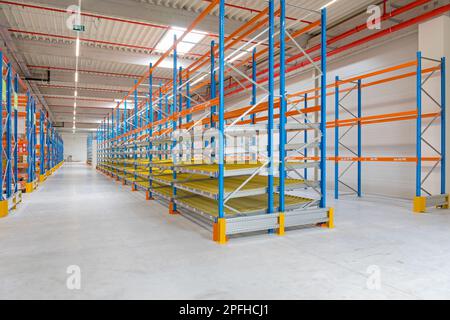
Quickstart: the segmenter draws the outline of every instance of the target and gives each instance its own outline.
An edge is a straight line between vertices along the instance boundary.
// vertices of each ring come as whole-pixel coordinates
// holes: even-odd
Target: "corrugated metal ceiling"
[[[102,42],[89,44],[98,48],[109,49],[112,55],[120,43],[128,46],[124,52],[128,51],[146,56],[157,53],[150,49],[156,46],[167,30],[165,26],[153,27],[90,17],[83,17],[83,22],[86,26],[86,32],[82,33],[81,37]],[[18,41],[22,39],[29,39],[39,42],[44,41],[48,42],[55,41],[54,35],[65,37],[74,37],[75,33],[67,27],[66,23],[68,16],[66,12],[54,12],[25,7],[13,6],[2,4],[1,7],[4,11],[11,28],[31,32],[38,32],[42,35],[14,33],[13,37]],[[90,56],[82,51],[79,65],[80,69],[129,75],[139,75],[145,73],[147,66],[136,64],[105,61],[95,56]],[[264,9],[267,5],[267,1],[243,0],[227,0],[226,15],[228,19],[238,21],[247,21],[253,17],[257,11]],[[373,0],[339,0],[329,7],[328,18],[329,23],[334,23],[353,13],[361,11],[370,4],[377,2]],[[50,66],[64,68],[75,68],[75,56],[48,55],[37,53],[24,53],[25,60],[28,65],[39,66]],[[288,16],[295,19],[316,20],[319,16],[306,11],[298,7],[302,7],[312,10],[318,10],[331,0],[288,0]],[[192,12],[201,12],[210,2],[205,0],[127,0],[145,4],[145,3],[191,11]],[[209,50],[210,42],[216,37],[207,37],[191,51],[196,55],[203,54]],[[172,70],[160,68],[156,73],[155,77],[171,78]],[[107,84],[107,78],[105,84],[98,83],[90,85],[95,88],[115,88]],[[61,38],[57,41],[73,46],[74,40]],[[211,14],[218,15],[218,7]],[[292,24],[294,20],[289,20],[288,27]],[[54,90],[56,95],[59,90]],[[48,89],[47,93],[53,92]]]

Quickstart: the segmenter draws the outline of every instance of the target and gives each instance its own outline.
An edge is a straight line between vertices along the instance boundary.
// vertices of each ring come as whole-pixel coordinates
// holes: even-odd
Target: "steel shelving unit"
[[[339,199],[341,192],[340,187],[344,186],[352,194],[362,197],[362,167],[364,162],[379,162],[414,163],[416,167],[416,193],[414,199],[414,212],[421,213],[430,207],[448,208],[449,200],[445,184],[446,166],[446,123],[445,119],[446,107],[446,62],[445,58],[438,60],[423,57],[421,52],[418,51],[416,60],[405,63],[348,79],[341,79],[337,76],[334,88],[335,104],[335,122],[327,124],[329,128],[334,128],[335,134],[335,156],[327,159],[334,162],[335,172],[335,199]],[[407,157],[403,156],[363,156],[363,127],[369,125],[392,123],[396,123],[402,121],[416,121],[416,155]],[[363,91],[374,87],[416,77],[416,108],[409,110],[393,113],[364,116],[363,104],[364,106]],[[440,166],[440,194],[434,195],[426,189],[425,184]],[[427,138],[427,134],[435,122],[439,125],[441,135],[440,144],[434,143]],[[426,84],[434,77],[439,78],[440,88],[438,97],[436,97],[425,88]],[[345,176],[354,165],[357,165],[356,188],[342,180]],[[356,129],[356,148],[346,144],[344,139],[350,131]],[[357,113],[353,112],[345,105],[354,91],[356,97]],[[423,95],[427,95],[435,109],[425,113],[423,106]],[[429,152],[435,153],[424,157],[424,145],[429,147]],[[428,172],[424,172],[424,163],[429,163],[431,168]],[[343,120],[340,116],[343,111],[351,117]],[[350,163],[341,169],[340,163]],[[429,66],[423,68],[423,61],[427,62]],[[345,156],[341,156],[343,151],[347,152]]]
[[[87,165],[92,166],[93,156],[93,134],[89,134],[87,138]]]
[[[15,76],[11,64],[4,59],[2,51],[0,54],[0,59],[2,63],[1,73],[3,78],[0,84],[1,109],[2,119],[0,126],[1,139],[2,143],[0,171],[2,179],[2,189],[0,203],[0,217],[6,216],[10,210],[15,209],[22,200],[22,193],[19,189],[18,148],[19,150],[18,127],[18,98],[16,100],[18,88],[18,80]]]
[[[38,134],[42,136],[46,134],[46,129],[41,130],[44,126],[38,123],[37,114],[37,102],[19,76],[13,69],[6,56],[0,50],[0,59],[2,63],[2,81],[0,81],[0,92],[2,120],[0,124],[0,131],[2,138],[0,173],[2,177],[2,190],[0,202],[0,217],[6,217],[22,200],[22,192],[30,193],[35,190],[41,177],[46,172],[43,166],[47,151],[42,141],[38,142]],[[54,155],[55,162],[49,167],[53,172],[63,164],[63,142],[60,136],[55,132],[52,139],[55,146]],[[23,120],[25,132],[19,134],[19,125]],[[51,122],[47,118],[47,123]]]
[[[27,177],[26,192],[30,193],[37,188],[38,179],[37,176],[37,159],[37,131],[36,108],[36,102],[34,98],[27,92],[27,106],[26,108],[27,112],[26,123],[27,157]]]
[[[326,206],[326,11],[304,10],[308,17],[316,17],[315,21],[299,29],[298,22],[286,29],[286,2],[279,0],[279,9],[275,12],[275,0],[269,1],[266,9],[256,15],[238,30],[225,37],[225,1],[213,0],[181,37],[174,39],[174,44],[149,70],[103,122],[98,130],[98,169],[110,176],[132,186],[133,191],[144,190],[148,200],[156,199],[169,206],[169,214],[184,214],[213,230],[213,239],[219,243],[225,243],[228,237],[236,234],[266,231],[283,235],[286,228],[316,225],[333,226],[333,210]],[[285,80],[286,62],[286,42],[291,42],[304,54],[304,58],[315,70],[322,84],[318,94],[319,106],[300,110],[301,101],[286,92]],[[178,66],[178,46],[185,36],[219,4],[219,40],[217,46],[213,40],[210,50],[184,70]],[[226,99],[226,75],[233,78],[240,77],[249,82],[251,105],[236,109],[236,102]],[[173,80],[161,85],[153,92],[153,70],[171,54],[173,61]],[[320,54],[312,58],[294,39],[310,30],[320,33]],[[268,60],[267,86],[257,77],[257,65]],[[147,78],[150,90],[146,101],[138,101],[137,89]],[[308,149],[322,157],[319,161],[298,161],[294,155],[304,155]],[[280,50],[278,66],[280,85],[279,95],[275,91],[275,51],[278,46]],[[250,77],[242,67],[246,63],[239,60],[243,51],[250,55]],[[201,101],[194,99],[195,93],[207,88],[211,100]],[[256,147],[256,137],[267,142],[267,150],[260,151]],[[304,173],[314,169],[318,174],[318,180],[307,179]],[[236,140],[245,142],[246,149],[231,146]],[[310,120],[309,114],[318,114],[318,124]],[[127,102],[132,96],[134,104],[130,114]],[[241,40],[247,40],[238,50],[232,48]],[[299,135],[305,136],[301,144],[294,141]],[[261,97],[257,97],[258,91],[265,93]],[[253,43],[265,43],[264,47]]]

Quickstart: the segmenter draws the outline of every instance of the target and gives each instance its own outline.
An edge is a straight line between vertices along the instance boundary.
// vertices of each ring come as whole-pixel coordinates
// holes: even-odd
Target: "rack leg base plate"
[[[285,234],[285,214],[283,214],[281,213],[278,218],[278,221],[279,227],[276,232],[278,236],[284,236]]]
[[[0,218],[4,218],[4,217],[8,216],[9,210],[8,205],[9,207],[9,204],[7,200],[3,201],[0,201]]]
[[[169,214],[172,215],[178,215],[179,213],[179,212],[175,210],[175,204],[172,202],[170,202],[169,207]]]
[[[35,188],[34,187],[34,183],[26,183],[26,187],[25,190],[27,194],[30,193],[32,193],[33,192]]]
[[[413,209],[414,213],[420,214],[421,213],[425,213],[426,211],[426,197],[415,197],[413,201]]]
[[[335,228],[334,219],[334,208],[329,208],[328,215],[328,222],[321,225],[324,228],[333,229]]]
[[[217,218],[217,222],[213,224],[213,241],[217,242],[217,243],[222,245],[227,243],[228,241],[226,234],[226,219],[222,218],[218,219]]]

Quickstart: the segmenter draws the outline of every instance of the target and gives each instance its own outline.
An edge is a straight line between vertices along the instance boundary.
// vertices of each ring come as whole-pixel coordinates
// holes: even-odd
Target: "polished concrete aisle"
[[[0,299],[99,299],[334,299],[367,298],[371,299],[392,298],[420,299],[425,298],[450,298],[450,214],[447,210],[420,216],[411,215],[408,202],[395,202],[381,199],[345,200],[338,203],[336,229],[332,230],[315,228],[290,232],[284,237],[264,235],[235,239],[225,246],[218,246],[210,240],[210,233],[181,216],[168,216],[166,208],[155,202],[146,202],[142,193],[134,193],[82,164],[67,164],[32,195],[27,195],[19,209],[7,218],[0,220]],[[69,266],[79,266],[81,273],[81,290],[68,290],[67,283]]]

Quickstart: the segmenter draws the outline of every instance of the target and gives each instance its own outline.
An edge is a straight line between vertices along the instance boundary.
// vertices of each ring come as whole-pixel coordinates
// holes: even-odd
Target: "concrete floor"
[[[283,238],[265,235],[235,239],[225,246],[219,246],[211,241],[209,232],[180,216],[168,216],[166,208],[154,202],[145,202],[143,193],[134,193],[83,165],[66,165],[33,194],[26,196],[20,208],[5,219],[0,220],[0,299],[260,299],[450,299],[450,211],[437,211],[426,215],[414,216],[409,209],[411,203],[384,199],[344,200],[336,204],[336,230],[315,228],[290,232]],[[67,269],[71,264],[81,267],[81,290],[70,290],[66,288]],[[379,291],[368,285],[368,279],[380,279]],[[377,278],[367,272],[380,270]]]

